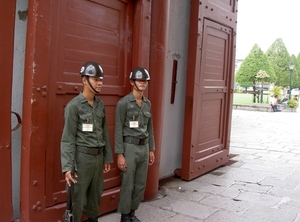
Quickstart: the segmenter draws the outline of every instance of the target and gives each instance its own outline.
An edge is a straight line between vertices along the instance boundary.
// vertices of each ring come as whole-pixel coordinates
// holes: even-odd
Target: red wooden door
[[[186,95],[184,145],[181,177],[186,180],[190,180],[203,174],[227,162],[229,155],[229,147],[232,95],[234,48],[234,36],[235,24],[232,20],[234,13],[235,5],[232,1],[228,1],[226,5],[223,1],[213,0],[202,1],[201,5],[198,0],[192,1],[191,14],[191,21],[196,21],[190,27],[190,39],[189,58]],[[198,18],[199,14],[201,18]]]
[[[1,106],[0,111],[1,120],[0,127],[0,175],[1,180],[0,199],[0,221],[6,222],[11,221],[13,217],[12,200],[12,174],[11,141],[11,101],[13,65],[14,34],[15,8],[16,2],[13,0],[11,1],[5,1],[0,3],[0,20],[2,21],[0,25],[0,65],[1,69],[0,76],[1,81],[0,94],[0,102]]]
[[[21,212],[21,221],[57,221],[61,219],[65,206],[66,198],[64,177],[61,172],[60,153],[60,143],[64,122],[64,106],[82,90],[82,86],[79,73],[81,66],[88,60],[99,62],[103,66],[104,72],[104,86],[99,96],[105,102],[108,125],[112,147],[114,139],[114,127],[115,105],[120,98],[130,92],[128,76],[133,66],[140,64],[147,67],[149,60],[149,35],[150,25],[149,20],[144,13],[148,14],[152,4],[146,1],[118,0],[48,0],[40,4],[35,0],[29,0],[27,41],[24,86],[24,110],[23,115],[27,117],[23,124],[22,145]],[[120,180],[115,158],[111,171],[105,175],[105,190],[102,197],[102,203],[99,214],[117,209]],[[144,50],[142,55],[139,53]]]
[[[64,178],[61,172],[60,159],[60,142],[64,121],[63,121],[65,105],[82,90],[82,84],[79,74],[79,70],[84,62],[89,61],[95,61],[100,63],[104,70],[104,86],[99,97],[104,101],[106,108],[108,125],[111,142],[113,146],[114,126],[114,119],[115,105],[119,99],[130,91],[129,82],[127,78],[131,68],[131,53],[132,25],[132,5],[129,0],[125,1],[98,0],[90,1],[78,1],[70,0],[68,1],[56,1],[51,14],[51,35],[50,68],[48,96],[48,112],[47,125],[51,130],[47,130],[46,165],[46,207],[56,206],[59,203],[65,202],[66,199]],[[106,194],[112,192],[117,193],[118,189],[114,189],[120,185],[119,171],[114,163],[111,171],[105,175],[105,191],[103,195],[105,199]],[[115,195],[112,200],[105,200],[106,204],[101,207],[101,211],[114,210],[118,199]]]

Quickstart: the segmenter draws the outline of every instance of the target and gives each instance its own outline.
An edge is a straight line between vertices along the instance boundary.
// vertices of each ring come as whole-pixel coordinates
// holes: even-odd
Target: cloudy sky
[[[283,41],[289,53],[297,56],[300,52],[300,0],[284,0],[286,1],[278,0],[242,0],[238,2],[238,12],[237,35],[236,43],[237,49],[236,54],[236,58],[242,58],[246,57],[254,45],[254,44],[258,44],[265,53],[268,49],[277,38],[282,38]]]

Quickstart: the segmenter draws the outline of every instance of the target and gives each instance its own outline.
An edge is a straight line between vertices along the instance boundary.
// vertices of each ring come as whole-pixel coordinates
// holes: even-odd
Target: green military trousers
[[[122,214],[129,214],[131,210],[137,210],[142,199],[146,185],[147,173],[148,169],[149,149],[149,144],[141,145],[137,145],[126,143],[124,143],[124,155],[127,163],[127,167],[126,171],[121,171],[120,175],[122,183],[121,185],[120,196],[118,206],[118,211]]]
[[[77,172],[78,177],[76,178],[77,182],[74,187],[73,212],[74,222],[80,222],[82,213],[82,210],[86,216],[93,218],[97,217],[104,185],[103,178],[103,153],[96,155],[87,154],[79,152],[76,152],[76,156]]]

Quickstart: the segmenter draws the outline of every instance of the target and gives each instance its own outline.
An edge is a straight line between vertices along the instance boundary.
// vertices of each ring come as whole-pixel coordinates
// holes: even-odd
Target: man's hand
[[[127,163],[125,158],[123,154],[119,154],[118,156],[117,165],[118,163],[118,168],[122,171],[126,171],[127,167]]]
[[[65,174],[65,180],[70,188],[71,186],[71,182],[75,183],[73,184],[77,183],[77,180],[74,179],[71,174],[71,171],[67,171]],[[77,178],[78,177],[76,173],[75,173],[74,177]]]
[[[111,167],[112,166],[108,163],[106,163],[104,164],[103,173],[106,173],[110,171]]]
[[[154,163],[155,159],[155,157],[154,152],[150,152],[149,155],[149,161],[148,165],[152,165]]]

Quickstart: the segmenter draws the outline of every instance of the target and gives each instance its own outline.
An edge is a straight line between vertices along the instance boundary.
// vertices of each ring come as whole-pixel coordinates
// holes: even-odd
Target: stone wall
[[[245,105],[237,104],[233,104],[233,109],[245,110],[254,111],[269,112],[273,112],[272,107],[268,104],[262,104],[256,103],[258,104]],[[284,108],[283,106],[279,107],[281,108],[282,112],[297,112],[297,108]]]

